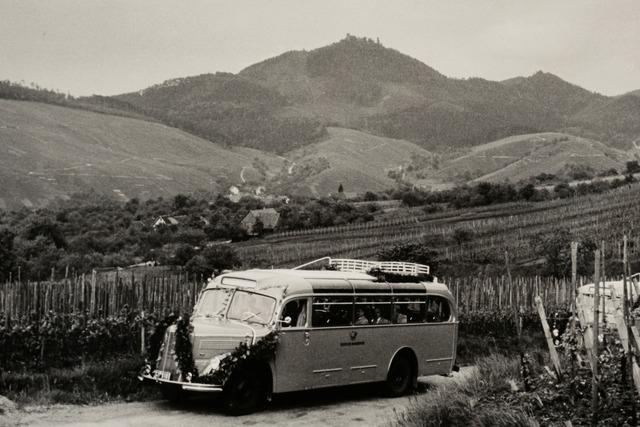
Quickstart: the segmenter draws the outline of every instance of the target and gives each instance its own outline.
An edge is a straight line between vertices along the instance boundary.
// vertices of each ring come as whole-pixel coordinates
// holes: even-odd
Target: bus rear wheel
[[[230,415],[243,415],[251,413],[261,409],[267,401],[268,394],[267,385],[262,376],[258,371],[252,370],[241,370],[234,373],[228,381],[224,388],[223,401],[225,412]]]
[[[408,394],[412,390],[415,380],[416,375],[410,360],[406,355],[398,355],[393,361],[390,367],[385,385],[386,387],[387,394],[393,397],[396,397]]]

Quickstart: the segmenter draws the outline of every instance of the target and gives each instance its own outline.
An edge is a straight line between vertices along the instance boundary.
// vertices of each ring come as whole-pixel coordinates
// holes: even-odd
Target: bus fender
[[[418,369],[418,363],[416,355],[414,351],[409,347],[404,346],[396,350],[390,359],[388,363],[386,372],[389,373],[392,364],[396,357],[402,356],[406,356],[410,360],[412,364],[413,372],[415,373],[414,382],[415,384],[417,381],[417,377],[419,372]],[[414,387],[418,385],[414,384]]]

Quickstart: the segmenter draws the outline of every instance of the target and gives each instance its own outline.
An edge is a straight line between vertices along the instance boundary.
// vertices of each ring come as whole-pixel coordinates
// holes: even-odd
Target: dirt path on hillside
[[[205,426],[256,426],[267,425],[290,426],[371,426],[388,425],[394,421],[396,412],[401,412],[413,401],[441,386],[466,379],[473,372],[473,368],[467,367],[449,377],[421,377],[418,396],[398,398],[388,398],[383,396],[378,387],[368,385],[318,391],[295,393],[277,396],[265,411],[241,417],[229,417],[223,414],[215,399],[196,397],[180,405],[171,405],[164,401],[107,404],[98,406],[57,405],[49,408],[37,407],[28,407],[3,420],[0,416],[0,425],[15,426],[144,426],[148,425],[173,427],[182,426],[194,427]]]

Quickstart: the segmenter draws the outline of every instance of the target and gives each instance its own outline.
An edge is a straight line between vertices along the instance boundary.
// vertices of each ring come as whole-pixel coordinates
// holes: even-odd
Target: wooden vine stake
[[[578,242],[573,241],[571,244],[571,257],[572,269],[571,290],[570,305],[570,309],[572,316],[570,326],[572,335],[574,334],[577,314],[577,301],[576,301],[578,293],[577,288],[577,254]]]
[[[603,294],[601,300],[601,310],[603,322],[603,330],[607,329],[606,301],[604,293],[607,288],[606,280],[605,263],[605,242],[603,239],[601,242],[601,274],[600,274],[602,285],[602,290]]]
[[[145,331],[144,320],[145,314],[144,310],[141,310],[141,323],[140,321],[141,327],[140,333],[141,339],[141,347],[140,354],[144,356],[145,354]]]
[[[599,327],[599,302],[600,274],[600,263],[601,259],[600,254],[600,250],[596,250],[594,254],[594,299],[593,308],[594,312],[593,321],[593,342],[592,349],[593,353],[592,368],[592,426],[597,426],[598,420],[598,349],[599,343],[598,339]]]
[[[623,329],[618,328],[622,340],[622,329],[626,333],[627,343],[625,350],[627,373],[631,377],[628,379],[630,383],[635,384],[637,390],[640,386],[640,369],[634,360],[632,351],[631,350],[630,342],[634,342],[636,345],[632,347],[637,349],[637,342],[629,340],[633,338],[633,333],[631,329],[630,300],[627,278],[629,274],[627,250],[627,237],[625,234],[623,237],[623,302],[622,311],[624,322]],[[636,409],[635,398],[631,399],[632,411],[635,415]]]
[[[514,317],[518,342],[518,348],[521,354],[523,352],[521,342],[521,331],[522,333],[521,316],[520,311],[516,303],[514,306]],[[505,265],[507,273],[508,283],[509,288],[513,290],[513,283],[510,268],[509,258],[508,251],[505,250]],[[518,298],[516,298],[517,303]]]
[[[562,374],[560,362],[553,340],[553,339],[548,323],[543,304],[542,300],[539,296],[535,296],[535,301],[547,343],[549,350],[551,360],[554,367],[555,372],[559,382],[562,378]]]

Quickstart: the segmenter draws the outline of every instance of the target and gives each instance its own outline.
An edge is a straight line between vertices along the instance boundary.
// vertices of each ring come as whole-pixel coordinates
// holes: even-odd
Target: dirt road
[[[414,397],[392,398],[384,397],[377,386],[367,385],[335,389],[277,395],[265,411],[241,417],[229,417],[223,414],[215,399],[197,396],[180,405],[172,405],[164,401],[106,404],[98,406],[58,405],[47,408],[41,407],[27,407],[10,417],[0,417],[0,425],[17,426],[166,426],[174,427],[183,426],[193,427],[206,426],[256,426],[267,425],[290,426],[374,426],[391,424],[395,418],[395,412],[403,410],[415,399],[445,384],[464,380],[473,372],[473,368],[463,368],[460,373],[455,373],[450,377],[421,377],[418,395]]]

